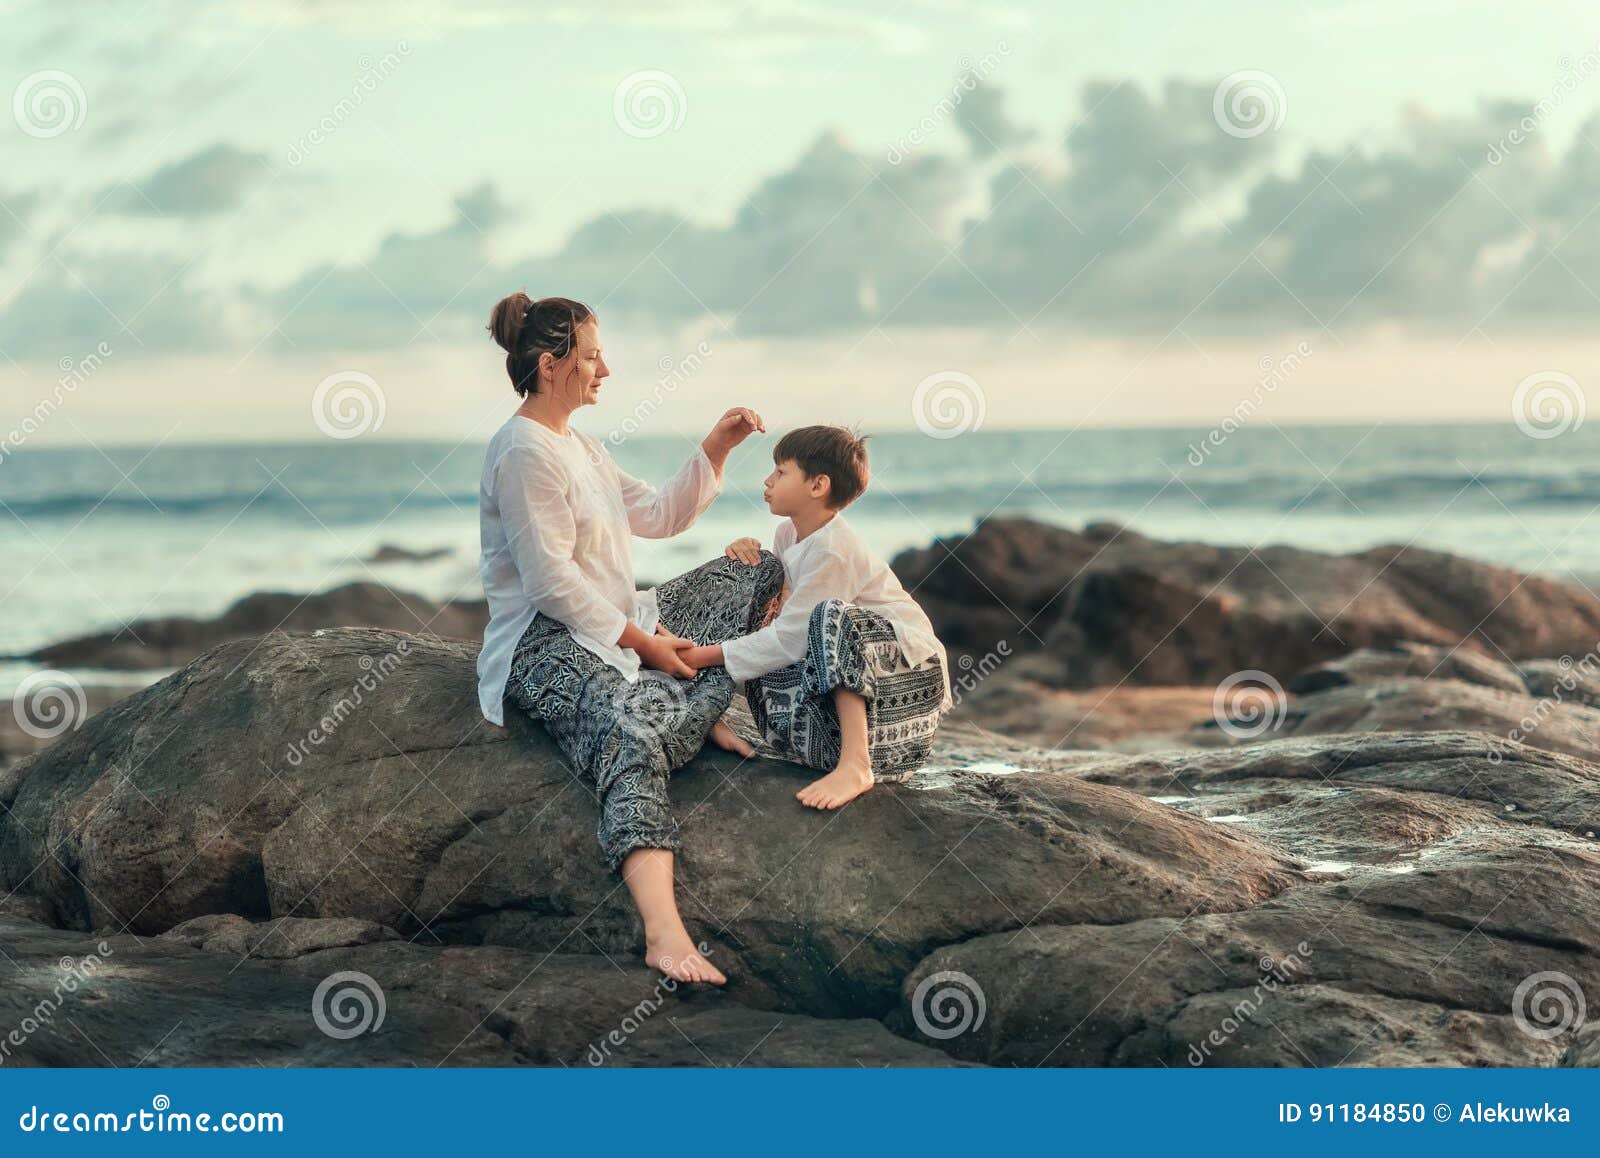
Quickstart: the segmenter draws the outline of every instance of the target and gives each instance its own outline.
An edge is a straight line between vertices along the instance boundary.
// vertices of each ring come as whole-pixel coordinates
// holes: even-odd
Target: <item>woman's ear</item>
[[[555,359],[549,351],[544,351],[539,354],[537,364],[539,378],[548,377],[553,380]]]

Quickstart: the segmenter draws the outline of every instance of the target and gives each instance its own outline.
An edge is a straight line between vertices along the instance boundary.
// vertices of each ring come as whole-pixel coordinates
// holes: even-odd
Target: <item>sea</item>
[[[1226,433],[1196,429],[978,430],[941,438],[917,431],[876,434],[869,442],[873,485],[847,516],[883,556],[969,530],[988,515],[1019,515],[1071,527],[1110,519],[1157,538],[1350,552],[1385,543],[1412,543],[1600,587],[1600,430],[1583,426],[1538,438],[1512,425],[1358,425],[1283,427],[1254,424]],[[301,444],[19,447],[0,460],[0,666],[0,692],[34,669],[16,658],[47,643],[157,615],[213,616],[253,591],[312,592],[359,580],[377,581],[436,599],[479,598],[477,496],[483,444],[330,439]],[[658,582],[717,553],[733,538],[748,535],[768,541],[776,524],[759,499],[773,439],[759,435],[734,452],[723,495],[689,532],[665,541],[634,540],[639,580]],[[665,480],[694,449],[690,437],[657,434],[624,439],[611,450],[624,469],[648,481]],[[424,561],[369,562],[385,544],[440,555]]]

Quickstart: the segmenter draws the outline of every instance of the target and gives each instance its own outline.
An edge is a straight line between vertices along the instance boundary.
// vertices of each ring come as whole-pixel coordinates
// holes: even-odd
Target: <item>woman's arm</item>
[[[632,533],[647,538],[667,538],[688,529],[721,491],[723,470],[728,454],[752,432],[765,429],[758,414],[745,408],[735,408],[724,415],[702,443],[700,449],[668,482],[658,489],[626,473],[614,465]]]

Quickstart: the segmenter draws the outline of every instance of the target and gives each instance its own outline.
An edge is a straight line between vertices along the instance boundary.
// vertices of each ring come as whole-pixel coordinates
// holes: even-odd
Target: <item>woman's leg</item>
[[[727,977],[704,957],[684,926],[675,901],[674,878],[674,853],[668,849],[640,847],[630,853],[623,862],[621,871],[643,920],[646,940],[646,964],[682,981],[724,984]]]
[[[674,852],[680,841],[666,788],[671,769],[693,755],[711,720],[726,706],[726,699],[691,697],[686,683],[645,675],[632,684],[575,642],[559,623],[536,621],[519,648],[506,698],[541,722],[579,774],[595,788],[600,808],[598,835],[602,851],[613,870],[621,871],[644,921],[647,963],[680,980],[723,983],[726,978],[697,951],[673,901]]]
[[[714,559],[660,585],[656,591],[661,620],[668,630],[702,645],[715,645],[752,632],[761,626],[769,606],[781,591],[784,577],[781,561],[769,551],[762,551],[760,564],[751,566],[726,557]]]

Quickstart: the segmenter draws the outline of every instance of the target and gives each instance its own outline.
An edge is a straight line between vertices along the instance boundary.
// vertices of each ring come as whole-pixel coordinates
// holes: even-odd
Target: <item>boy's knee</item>
[[[859,613],[860,609],[840,599],[832,598],[819,602],[813,609],[811,615],[811,624],[815,627],[831,619],[840,619],[848,623]]]

